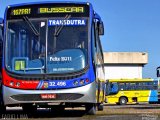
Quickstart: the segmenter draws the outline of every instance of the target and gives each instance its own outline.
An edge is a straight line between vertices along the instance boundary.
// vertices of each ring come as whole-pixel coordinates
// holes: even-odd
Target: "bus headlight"
[[[77,86],[78,85],[78,81],[76,79],[73,83],[74,86]]]
[[[14,86],[14,82],[12,81],[10,81],[9,85],[12,86]]]
[[[82,85],[86,82],[84,80],[80,80],[80,84]]]
[[[20,87],[20,83],[18,81],[16,84],[16,87]]]

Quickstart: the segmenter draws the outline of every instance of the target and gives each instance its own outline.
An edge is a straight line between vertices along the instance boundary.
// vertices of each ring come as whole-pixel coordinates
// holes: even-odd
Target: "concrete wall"
[[[130,79],[135,78],[142,78],[142,66],[140,65],[105,65],[105,79],[115,79],[128,78],[132,78]]]
[[[142,78],[142,74],[143,66],[148,63],[148,53],[144,52],[105,52],[104,55],[105,71],[105,79],[112,79],[129,78]]]
[[[144,52],[104,52],[104,63],[109,64],[117,63],[118,64],[124,64],[122,63],[127,64],[147,64],[148,62],[148,53]]]

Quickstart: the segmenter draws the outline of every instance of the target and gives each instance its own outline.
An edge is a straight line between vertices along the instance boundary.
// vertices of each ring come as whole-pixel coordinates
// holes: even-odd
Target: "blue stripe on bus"
[[[149,102],[154,102],[158,101],[158,94],[157,90],[151,90],[149,100]]]

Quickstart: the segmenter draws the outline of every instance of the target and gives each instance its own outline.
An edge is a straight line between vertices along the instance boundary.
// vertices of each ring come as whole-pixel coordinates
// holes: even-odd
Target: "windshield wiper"
[[[64,21],[63,21],[62,25],[58,27],[58,25],[55,26],[54,39],[53,45],[54,43],[53,48],[53,53],[55,49],[56,51],[56,44],[57,38],[61,31],[64,26]],[[67,14],[64,18],[63,20],[68,20],[71,18],[71,17],[72,16]]]
[[[29,19],[27,16],[23,16],[24,21],[28,24],[30,28],[36,36],[37,36],[41,35],[39,33],[33,24]]]
[[[61,26],[58,27],[57,24],[55,28],[54,36],[58,36],[64,26],[64,21],[63,21]],[[71,16],[72,15],[68,15],[68,13],[64,18],[63,20],[69,20]]]

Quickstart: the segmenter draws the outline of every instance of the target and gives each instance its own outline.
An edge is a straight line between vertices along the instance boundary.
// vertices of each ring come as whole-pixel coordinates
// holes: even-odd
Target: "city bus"
[[[123,105],[132,103],[140,103],[144,102],[151,103],[158,102],[158,81],[153,79],[108,79],[106,83],[106,97],[105,102],[112,104],[116,104]]]
[[[32,3],[28,3],[11,5],[7,6],[4,17],[4,53],[2,71],[3,78],[2,81],[3,100],[4,106],[15,106],[20,105],[24,111],[29,110],[35,110],[39,107],[47,107],[58,110],[63,110],[67,107],[84,107],[88,114],[96,114],[96,110],[103,110],[103,104],[105,95],[104,67],[103,62],[104,62],[100,36],[104,34],[104,27],[101,18],[93,9],[91,3],[85,2],[36,2]]]
[[[160,103],[160,65],[158,68],[157,66],[156,72],[157,70],[157,74],[158,84],[158,103]]]

